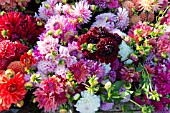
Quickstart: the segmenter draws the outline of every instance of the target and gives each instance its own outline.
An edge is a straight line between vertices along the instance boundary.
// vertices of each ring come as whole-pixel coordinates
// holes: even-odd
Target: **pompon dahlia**
[[[117,42],[110,38],[102,38],[96,46],[97,47],[96,58],[100,60],[99,61],[103,63],[104,62],[107,64],[114,61],[116,59],[117,59],[118,52],[119,50]]]
[[[120,30],[125,30],[129,24],[129,22],[128,11],[124,8],[118,8],[117,16],[117,20],[116,24],[117,28],[122,29]]]
[[[65,103],[66,103],[67,100],[66,93],[64,90],[66,86],[65,80],[60,76],[52,76],[54,77],[50,77],[41,82],[36,90],[33,94],[36,96],[35,100],[39,103],[38,106],[40,109],[44,107],[44,111],[46,112],[53,111],[53,112],[58,109],[59,106]]]
[[[43,26],[38,26],[35,18],[32,17],[28,15],[25,15],[20,12],[13,12],[13,11],[4,14],[0,16],[0,39],[5,40],[3,39],[7,39],[13,41],[18,41],[27,42],[26,44],[35,44],[37,40],[38,35],[44,30]]]
[[[25,73],[25,68],[24,70],[25,66],[19,61],[14,61],[10,63],[7,67],[7,69],[11,69],[16,73],[20,72],[21,73]]]
[[[71,7],[73,8],[71,15],[72,13],[73,17],[77,18],[79,23],[88,23],[92,15],[90,14],[92,13],[89,8],[90,6],[86,0],[80,0],[80,1],[75,3],[75,6]]]
[[[113,34],[108,32],[106,29],[107,28],[97,27],[93,27],[85,34],[81,35],[78,39],[78,44],[80,49],[83,50],[84,55],[88,58],[90,59],[94,59],[98,60],[102,63],[104,62],[108,64],[109,63],[113,62],[117,57],[119,49],[118,46],[122,41],[121,35],[120,37],[117,33],[115,33]]]
[[[80,61],[74,64],[70,67],[69,68],[70,71],[74,77],[74,78],[78,83],[85,82],[88,76],[90,76],[90,72],[89,68],[85,65],[83,61]]]
[[[5,109],[9,109],[9,108],[13,102],[15,104],[19,101],[23,99],[26,93],[26,90],[24,86],[25,83],[24,76],[23,74],[18,73],[13,76],[15,77],[8,79],[5,75],[0,82],[0,96],[1,100],[0,107],[1,108],[0,111],[5,110],[3,109],[5,107]]]
[[[47,31],[48,34],[48,32],[52,33],[52,34],[55,38],[59,38],[60,40],[65,42],[69,42],[71,38],[73,38],[77,33],[76,28],[70,21],[69,23],[69,19],[66,17],[62,15],[63,16],[59,15],[54,15],[56,16],[51,16],[49,20],[48,18],[47,25],[46,23],[45,27]]]

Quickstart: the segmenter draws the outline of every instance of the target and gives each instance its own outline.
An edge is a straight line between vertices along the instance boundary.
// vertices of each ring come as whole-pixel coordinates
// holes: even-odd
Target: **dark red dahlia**
[[[117,42],[110,38],[101,38],[99,42],[98,44],[97,42],[96,48],[97,46],[96,57],[97,58],[98,58],[100,62],[104,63],[103,62],[107,63],[114,62],[114,61],[117,57],[119,49],[118,46]]]
[[[121,36],[120,36],[116,33],[113,34],[108,32],[105,28],[101,27],[93,27],[85,34],[81,35],[78,39],[78,44],[80,49],[83,50],[84,55],[88,58],[90,59],[94,59],[98,60],[103,63],[103,62],[108,63],[112,63],[117,57],[119,49],[118,45],[120,44],[122,40]]]
[[[14,41],[18,40],[23,42],[27,44],[35,44],[38,36],[44,30],[43,26],[38,26],[35,18],[31,17],[32,16],[22,14],[21,12],[9,12],[0,16],[0,39],[8,39],[12,41]]]

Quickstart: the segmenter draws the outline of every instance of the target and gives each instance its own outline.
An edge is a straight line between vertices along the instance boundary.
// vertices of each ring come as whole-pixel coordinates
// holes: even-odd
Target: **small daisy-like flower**
[[[92,13],[89,9],[89,5],[87,1],[85,0],[80,0],[80,1],[75,3],[75,6],[72,7],[73,9],[71,14],[77,18],[79,23],[88,23],[92,15],[90,14]]]
[[[129,22],[128,11],[124,8],[118,8],[117,19],[116,25],[117,27],[118,28],[122,30],[125,30],[129,24]]]
[[[93,94],[88,93],[86,90],[84,91],[82,91],[81,94],[82,98],[80,98],[80,101],[79,99],[75,105],[76,109],[76,110],[82,113],[95,113],[95,111],[97,111],[99,109],[100,105],[100,97]]]
[[[59,106],[65,103],[66,103],[67,99],[66,96],[66,92],[64,90],[66,84],[64,79],[63,78],[59,76],[56,77],[52,76],[54,77],[50,77],[41,82],[36,90],[33,94],[36,96],[35,100],[39,103],[38,106],[40,109],[44,107],[44,111],[47,112],[53,111],[53,112],[58,109]]]

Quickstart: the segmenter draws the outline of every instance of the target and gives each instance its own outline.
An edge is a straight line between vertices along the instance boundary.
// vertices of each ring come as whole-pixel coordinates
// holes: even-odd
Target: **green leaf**
[[[121,90],[120,89],[123,85],[123,81],[117,81],[112,85],[114,86],[114,90],[117,91]]]

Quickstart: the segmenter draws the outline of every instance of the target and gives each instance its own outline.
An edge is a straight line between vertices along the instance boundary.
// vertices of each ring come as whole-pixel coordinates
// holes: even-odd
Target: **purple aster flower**
[[[38,61],[45,58],[45,56],[41,54],[40,53],[38,49],[38,46],[36,45],[33,51],[33,54],[32,54],[35,60]]]
[[[106,102],[102,102],[100,108],[101,110],[106,111],[107,111],[113,108],[114,104],[114,102],[110,103]]]
[[[121,87],[119,91],[119,92],[121,96],[121,92],[125,92],[127,90],[123,87]],[[128,102],[130,100],[124,99],[120,101],[122,102],[125,103],[123,102]],[[126,98],[130,99],[131,97],[130,93],[129,95],[126,96]]]
[[[71,7],[73,8],[73,10],[71,14],[75,17],[77,18],[79,23],[88,23],[92,15],[90,14],[92,13],[89,9],[90,6],[89,5],[87,1],[85,0],[80,0],[80,1],[75,3],[75,6]]]
[[[124,8],[119,7],[118,9],[117,16],[117,23],[116,24],[117,28],[122,29],[120,30],[125,30],[129,24],[129,22],[128,11]]]

